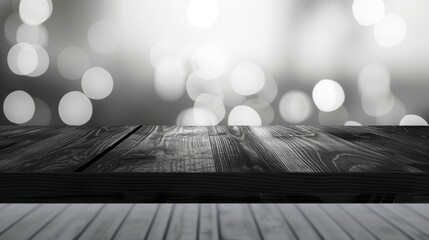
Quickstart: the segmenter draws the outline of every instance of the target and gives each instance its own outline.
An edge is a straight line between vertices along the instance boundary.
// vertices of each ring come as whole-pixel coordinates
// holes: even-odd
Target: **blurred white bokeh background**
[[[427,125],[429,96],[429,1],[421,0],[327,0],[160,0],[154,1],[122,0],[5,0],[0,2],[0,18],[3,28],[0,40],[0,99],[3,104],[0,124],[61,125],[120,125],[127,124],[232,125],[304,124],[337,125]]]

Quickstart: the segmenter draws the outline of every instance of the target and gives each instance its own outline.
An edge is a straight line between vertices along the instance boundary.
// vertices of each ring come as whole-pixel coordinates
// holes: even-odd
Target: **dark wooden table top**
[[[248,127],[216,126],[210,127],[178,126],[120,126],[98,127],[61,127],[1,126],[0,132],[0,201],[11,194],[23,194],[27,191],[14,192],[11,187],[29,187],[26,180],[39,186],[51,180],[51,186],[69,183],[76,187],[86,183],[90,185],[98,182],[112,185],[119,184],[135,189],[143,181],[155,189],[163,187],[153,185],[155,180],[165,186],[172,183],[180,184],[184,196],[189,196],[186,191],[194,193],[217,186],[216,193],[223,192],[229,196],[238,189],[248,188],[254,194],[261,193],[263,189],[269,189],[270,194],[284,194],[287,189],[294,193],[318,192],[332,195],[333,188],[341,189],[340,193],[372,192],[429,193],[427,185],[429,173],[429,127],[372,126],[366,127],[278,126]],[[172,189],[168,189],[165,194],[171,194]],[[81,183],[73,182],[77,177]],[[41,192],[47,194],[48,187]],[[12,183],[18,179],[18,183]]]

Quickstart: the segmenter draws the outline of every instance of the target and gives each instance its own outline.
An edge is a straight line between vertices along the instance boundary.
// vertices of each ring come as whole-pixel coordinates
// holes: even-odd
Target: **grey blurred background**
[[[0,124],[55,125],[106,125],[151,124],[210,125],[222,124],[241,125],[293,124],[330,125],[358,124],[369,125],[427,125],[429,96],[429,1],[421,0],[325,0],[162,0],[152,1],[130,0],[73,0],[1,0],[0,5],[0,63],[0,98],[3,108],[0,115]]]

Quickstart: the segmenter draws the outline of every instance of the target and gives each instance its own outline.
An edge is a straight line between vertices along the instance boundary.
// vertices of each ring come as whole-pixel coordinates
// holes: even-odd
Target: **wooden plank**
[[[296,205],[288,204],[276,204],[276,205],[284,217],[284,218],[289,224],[295,233],[298,238],[299,239],[314,240],[318,240],[323,239],[322,236],[316,229],[304,216],[297,208]]]
[[[152,240],[165,239],[166,235],[167,232],[171,223],[172,216],[174,211],[175,205],[171,204],[162,204],[160,208],[155,217],[155,219],[152,227],[150,230],[149,234],[145,240]]]
[[[386,158],[386,164],[390,164],[390,168],[384,167],[384,171],[391,170],[398,171],[421,172],[429,172],[429,165],[427,161],[429,154],[429,134],[428,127],[398,126],[382,126],[360,127],[343,127],[320,127],[320,130],[331,135],[348,141],[353,144],[362,148],[369,149],[380,154]],[[397,161],[397,165],[393,164]]]
[[[40,230],[46,225],[50,223],[57,215],[64,211],[67,205],[63,204],[45,204],[47,205],[42,205],[10,228],[2,234],[1,233],[0,238],[6,240],[25,239],[29,239],[35,235]]]
[[[263,237],[263,239],[288,239],[293,240],[298,238],[275,206],[271,204],[251,204],[250,207],[260,229]]]
[[[353,218],[361,224],[362,226],[382,240],[387,239],[394,240],[398,240],[411,239],[405,235],[398,229],[396,227],[385,221],[375,214],[370,210],[362,205],[355,204],[357,205],[338,205],[343,209]]]
[[[262,239],[261,233],[251,213],[248,205],[244,204],[219,204],[218,207],[219,224],[220,232],[221,239],[254,239],[252,240],[258,239],[258,240]]]
[[[115,239],[122,240],[126,240],[145,239],[153,225],[155,217],[159,209],[160,205],[158,204],[136,204],[133,208],[128,216],[125,220],[122,226],[118,232],[115,236]]]
[[[429,235],[429,230],[428,226],[429,218],[429,211],[427,211],[427,206],[422,204],[397,204],[393,205],[385,204],[381,206],[381,207],[401,218],[405,220],[424,234]]]
[[[170,225],[166,237],[167,240],[182,240],[197,239],[199,230],[198,228],[199,220],[199,204],[177,204],[174,210]]]
[[[355,144],[349,141],[321,131],[318,127],[302,126],[287,127],[277,126],[265,126],[263,127],[252,127],[250,136],[259,140],[260,144],[269,152],[275,155],[275,159],[282,161],[287,170],[293,172],[323,172],[327,173],[344,172],[368,172],[391,171],[405,171],[418,170],[409,166],[415,161],[401,157],[397,157],[391,160],[391,156],[379,151],[375,151]]]
[[[320,204],[319,206],[335,221],[337,225],[341,226],[349,235],[355,239],[375,240],[378,238],[377,237],[363,227],[340,208],[338,206],[331,204]]]
[[[98,215],[90,225],[85,230],[79,238],[81,240],[90,239],[108,240],[112,239],[117,231],[132,208],[132,204],[108,204]]]
[[[156,126],[147,126],[140,129],[117,147],[104,156],[87,170],[87,172],[214,172],[214,162],[208,136],[207,128],[203,127],[192,127],[184,126],[178,127]]]
[[[62,239],[60,240],[76,239],[98,214],[104,205],[101,204],[71,204],[66,210],[61,213],[51,222],[47,225],[37,234],[31,239],[35,240],[49,240]]]
[[[71,172],[98,155],[128,133],[134,129],[134,127],[65,127],[63,128],[41,128],[48,131],[39,132],[29,135],[23,136],[19,143],[9,147],[0,153],[0,172]]]
[[[351,239],[349,234],[346,232],[334,221],[324,212],[320,208],[318,205],[312,204],[304,204],[300,205],[297,205],[298,209],[305,215],[308,221],[312,222],[312,224],[318,231],[323,237],[324,239],[328,239],[335,240],[335,239],[342,240]]]
[[[19,221],[24,217],[29,214],[33,211],[37,209],[40,205],[36,204],[11,204],[6,207],[0,212],[0,237],[1,239],[1,234],[11,227],[11,226]]]
[[[199,235],[198,239],[201,240],[219,240],[219,228],[218,224],[219,220],[217,214],[216,205],[214,204],[201,204],[200,217],[199,231]]]
[[[370,209],[381,218],[392,225],[393,225],[402,232],[406,235],[410,237],[412,239],[425,240],[429,239],[429,235],[422,232],[417,228],[413,226],[410,222],[406,220],[386,209],[381,207],[381,205],[367,204],[366,207]]]

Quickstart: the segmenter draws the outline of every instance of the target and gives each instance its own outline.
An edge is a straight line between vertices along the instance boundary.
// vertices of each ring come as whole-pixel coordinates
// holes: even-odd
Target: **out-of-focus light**
[[[211,126],[216,125],[217,118],[216,117],[212,112],[206,109],[196,108],[190,108],[182,111],[178,116],[176,120],[176,125],[195,126]]]
[[[334,111],[330,112],[326,112],[320,111],[319,114],[319,121],[320,125],[343,125],[343,123],[347,121],[349,117],[348,112],[344,106],[342,106],[340,107]]]
[[[89,98],[94,99],[102,99],[107,97],[112,92],[113,86],[113,79],[109,72],[103,68],[99,67],[95,67],[90,69],[85,72],[82,78],[82,82],[81,83],[83,91]]]
[[[34,26],[42,24],[44,22],[51,16],[53,8],[51,0],[22,0],[20,1],[19,10],[19,14],[22,21],[27,24],[30,25]]]
[[[396,98],[395,99],[393,108],[386,114],[380,116],[376,116],[376,124],[381,125],[398,125],[400,122],[401,118],[407,114],[407,111],[405,106],[400,99]]]
[[[187,45],[179,50],[177,54],[177,58],[182,62],[186,70],[186,74],[188,75],[193,71],[192,69],[192,65],[191,63],[192,57],[196,50],[200,48],[200,46],[196,45]]]
[[[258,114],[260,116],[262,125],[267,125],[271,124],[274,119],[275,115],[275,113],[269,102],[268,102],[263,99],[257,98],[247,100],[244,105],[248,106],[255,110]]]
[[[258,97],[265,100],[270,103],[272,103],[275,99],[277,96],[278,92],[278,88],[276,80],[271,76],[266,74],[265,75],[265,83],[263,88],[257,93]]]
[[[4,101],[3,108],[4,113],[7,119],[11,122],[18,124],[22,124],[28,121],[33,117],[35,110],[35,104],[33,98],[29,94],[24,91],[18,90],[20,91],[15,91],[9,94]]]
[[[306,93],[299,91],[291,91],[285,94],[284,94],[280,101],[279,106],[279,111],[282,118],[287,122],[295,124],[300,123],[306,120],[311,116],[313,109],[310,97]]]
[[[376,85],[370,85],[363,90],[361,97],[361,101],[363,109],[365,113],[371,116],[381,116],[389,113],[392,109],[395,103],[395,98],[391,92],[387,89],[383,87]]]
[[[242,105],[233,108],[230,113],[228,119],[228,125],[235,126],[259,126],[263,123],[259,115],[255,110],[250,107]]]
[[[212,26],[215,24],[218,17],[219,11],[217,0],[191,0],[188,5],[187,14],[189,23],[194,27],[199,28],[207,28]]]
[[[352,8],[354,16],[359,24],[364,25],[371,25],[375,24],[381,20],[384,15],[385,11],[385,6],[383,0],[354,0]]]
[[[155,86],[155,90],[159,97],[165,101],[175,101],[179,99],[184,93],[185,89],[185,71],[183,66],[181,62],[176,59],[177,58],[165,58],[156,65],[155,70],[155,77],[154,81]]]
[[[119,40],[119,36],[117,32],[116,28],[111,22],[107,21],[98,21],[91,26],[88,32],[88,42],[90,46],[95,52],[102,53],[109,53],[115,50],[117,44]]]
[[[413,126],[411,125],[418,126],[428,126],[428,124],[426,120],[421,117],[417,115],[410,114],[405,116],[401,119],[401,120],[399,125],[404,126]]]
[[[43,25],[33,26],[22,23],[17,30],[16,35],[16,42],[23,42],[40,45],[41,46],[46,46],[48,39],[48,33],[46,27]]]
[[[76,80],[81,78],[85,72],[90,66],[90,61],[88,55],[81,49],[77,47],[68,47],[61,52],[58,57],[57,64],[58,69],[62,76],[68,79]]]
[[[314,103],[320,110],[326,112],[330,112],[334,111],[340,107],[343,103],[345,99],[345,95],[343,89],[340,84],[332,80],[327,79],[323,79],[316,84],[313,89],[312,95]]]
[[[198,109],[195,111],[204,110],[211,112],[210,116],[212,115],[216,118],[214,119],[210,119],[212,120],[210,125],[216,125],[218,124],[224,119],[225,115],[225,108],[222,101],[219,97],[216,96],[211,94],[203,93],[196,98],[194,105],[194,109]]]
[[[363,67],[359,74],[359,78],[358,82],[359,86],[359,91],[361,92],[367,87],[370,85],[377,85],[386,89],[390,89],[390,75],[389,71],[384,65],[377,63],[369,63]]]
[[[25,123],[25,125],[38,126],[46,126],[50,125],[52,118],[52,114],[51,110],[47,104],[42,100],[38,98],[32,98],[34,99],[35,107],[35,112],[33,116],[29,121]]]
[[[247,96],[252,95],[257,93],[264,87],[265,83],[265,75],[261,68],[257,64],[249,62],[243,62],[235,67],[231,75],[231,83],[233,90],[239,94]]]
[[[407,34],[407,27],[406,23],[402,17],[396,14],[390,13],[392,14],[387,14],[375,25],[374,30],[374,35],[377,42],[381,47],[392,47],[397,45],[402,42],[405,38]]]
[[[47,51],[42,47],[37,45],[33,45],[33,46],[36,51],[38,59],[36,68],[30,73],[26,75],[32,77],[36,77],[40,76],[46,72],[49,67],[50,60]]]
[[[222,93],[222,86],[220,80],[213,74],[209,72],[203,70],[199,70],[192,73],[188,78],[186,84],[186,90],[189,97],[194,101],[200,94],[205,93],[210,93],[214,95],[218,96],[222,98],[223,94]]]
[[[343,125],[348,126],[362,126],[362,124],[358,123],[360,122],[352,121],[348,121]]]
[[[64,95],[60,101],[58,111],[59,109],[59,114],[61,119],[64,123],[68,125],[77,126],[82,125],[89,121],[92,115],[93,109],[91,102],[86,95],[81,92],[76,91],[72,91]]]
[[[20,19],[18,14],[14,13],[7,17],[7,19],[4,24],[4,31],[5,37],[8,42],[13,45],[17,43],[16,38],[16,33],[18,28],[22,23],[21,19]]]
[[[27,75],[35,71],[38,65],[38,54],[34,46],[28,43],[18,43],[10,49],[7,59],[10,70],[14,73],[18,75]]]
[[[153,67],[156,67],[160,62],[166,58],[171,58],[176,56],[178,51],[178,47],[177,46],[174,42],[168,41],[159,41],[161,42],[157,42],[155,45],[154,44],[150,50],[150,61]]]
[[[213,74],[217,77],[221,75],[225,72],[226,66],[226,60],[224,55],[217,47],[211,46],[206,46],[200,48],[196,50],[192,56],[191,63],[194,71],[200,70],[204,70],[209,72]]]
[[[224,75],[219,80],[221,84],[221,89],[220,96],[224,95],[223,96],[223,101],[225,106],[232,108],[239,105],[243,105],[246,100],[246,96],[241,95],[237,93],[233,90],[231,85],[230,76]]]

